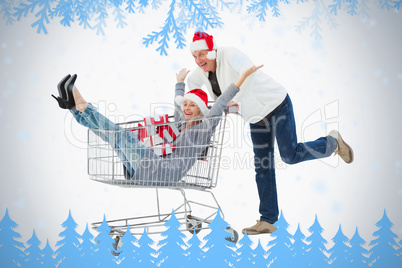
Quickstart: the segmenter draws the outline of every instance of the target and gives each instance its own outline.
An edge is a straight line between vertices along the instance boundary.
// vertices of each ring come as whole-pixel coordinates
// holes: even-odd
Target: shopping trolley
[[[156,188],[156,212],[152,215],[147,215],[139,217],[125,218],[107,221],[111,229],[110,235],[118,242],[119,238],[123,236],[128,226],[133,234],[141,235],[145,227],[148,234],[161,233],[165,222],[169,219],[173,211],[178,221],[182,224],[181,231],[198,232],[203,229],[207,229],[218,212],[224,220],[223,212],[211,189],[217,185],[222,148],[227,116],[227,110],[222,115],[204,120],[219,120],[214,132],[209,134],[205,141],[186,148],[175,147],[174,150],[191,150],[199,152],[185,160],[188,166],[182,175],[166,177],[170,173],[164,174],[163,169],[158,169],[154,172],[149,172],[155,159],[143,159],[139,161],[145,168],[137,167],[134,176],[130,170],[130,152],[139,148],[112,148],[113,142],[104,138],[105,136],[113,138],[133,137],[145,127],[141,126],[142,120],[127,122],[118,124],[121,128],[117,130],[106,131],[107,135],[100,135],[93,130],[88,130],[88,174],[92,180],[116,186],[136,188]],[[181,193],[183,200],[180,205],[171,211],[164,214],[161,210],[160,189],[176,190]],[[208,196],[210,203],[206,203],[204,197],[202,202],[189,199],[186,194],[186,190],[197,190]],[[236,243],[238,239],[238,233],[229,226],[226,230],[228,234],[227,240]],[[157,128],[168,125],[177,127],[191,121],[173,122],[152,125]],[[201,207],[205,215],[202,217],[193,215],[192,207]],[[160,156],[160,163],[170,164],[172,154]],[[102,222],[92,223],[92,228],[96,229]],[[157,146],[150,146],[148,150],[154,150]],[[173,116],[169,116],[170,122]]]

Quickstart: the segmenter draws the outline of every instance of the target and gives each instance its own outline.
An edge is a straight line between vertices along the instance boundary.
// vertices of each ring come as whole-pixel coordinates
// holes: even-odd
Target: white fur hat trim
[[[185,100],[189,100],[194,102],[199,108],[203,116],[205,116],[209,113],[209,109],[208,108],[205,104],[205,102],[200,99],[197,95],[193,94],[189,93],[191,94],[186,94],[182,96],[176,96],[175,99],[176,104],[177,104],[182,107],[183,107],[184,103]]]

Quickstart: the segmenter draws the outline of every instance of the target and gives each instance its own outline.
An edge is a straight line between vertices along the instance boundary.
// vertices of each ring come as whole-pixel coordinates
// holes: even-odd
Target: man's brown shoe
[[[244,235],[246,230],[248,235],[253,235],[267,233],[272,233],[278,229],[272,224],[264,221],[257,220],[257,224],[254,225],[254,226],[246,228],[242,230],[242,232]]]
[[[331,136],[337,140],[337,147],[334,153],[339,155],[347,164],[352,163],[354,159],[354,154],[352,149],[342,138],[342,137],[338,131],[334,130],[333,130],[327,135]]]

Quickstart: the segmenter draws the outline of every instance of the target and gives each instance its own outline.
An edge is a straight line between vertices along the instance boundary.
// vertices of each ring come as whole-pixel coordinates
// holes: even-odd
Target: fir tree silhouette
[[[185,255],[184,249],[188,247],[184,240],[187,236],[178,229],[181,227],[181,223],[177,219],[174,213],[173,209],[171,216],[169,220],[165,222],[164,226],[168,229],[160,234],[165,238],[159,241],[158,246],[162,246],[159,250],[159,261],[160,267],[185,267],[187,259]]]
[[[299,223],[297,229],[293,237],[294,241],[292,245],[292,255],[290,267],[305,267],[309,264],[306,260],[306,254],[307,244],[303,241],[305,241],[306,237],[302,232],[300,229],[300,225]]]
[[[287,231],[289,225],[286,220],[282,211],[279,218],[275,225],[278,229],[270,235],[274,239],[268,243],[274,245],[268,250],[269,254],[267,260],[270,265],[269,267],[289,267],[291,263],[291,259],[292,255],[291,249],[293,236]]]
[[[138,265],[134,267],[149,268],[154,268],[158,266],[154,263],[156,262],[155,256],[157,256],[156,252],[151,246],[155,243],[147,234],[146,229],[144,226],[144,230],[142,235],[138,241],[139,248],[137,249],[136,254],[135,254]]]
[[[247,234],[247,232],[246,231],[244,235],[242,238],[238,243],[239,247],[236,251],[237,255],[238,255],[237,259],[237,263],[235,265],[236,267],[241,268],[245,267],[243,268],[252,267],[250,266],[256,267],[252,247],[253,243],[252,241]]]
[[[57,263],[54,257],[54,253],[55,254],[49,243],[47,239],[45,247],[41,250],[42,260],[42,267],[56,267],[56,263]]]
[[[263,267],[267,267],[268,263],[267,259],[264,257],[268,254],[267,253],[262,246],[259,239],[258,239],[256,248],[253,250],[254,260],[254,267],[258,268]]]
[[[58,268],[80,267],[82,264],[81,260],[81,255],[79,247],[80,247],[80,243],[79,239],[81,236],[76,232],[77,224],[74,220],[71,214],[71,212],[69,209],[69,214],[67,219],[60,225],[65,229],[59,235],[62,239],[55,244],[60,247],[56,251],[58,263]]]
[[[121,240],[122,245],[119,249],[120,254],[119,255],[119,261],[120,259],[119,267],[134,267],[136,263],[135,257],[135,253],[138,248],[135,244],[138,241],[136,237],[133,236],[130,230],[131,229],[128,225],[125,234],[121,237],[120,242]]]
[[[23,266],[28,268],[31,267],[33,268],[38,267],[42,267],[42,259],[41,250],[39,246],[41,243],[37,237],[35,233],[35,230],[33,230],[33,234],[31,238],[26,243],[28,246],[25,251],[26,258],[27,258],[24,265]]]
[[[328,264],[326,255],[323,253],[326,253],[326,249],[325,245],[327,242],[322,236],[323,229],[320,225],[318,221],[317,215],[315,215],[315,220],[312,226],[307,230],[312,234],[306,238],[306,242],[309,243],[307,247],[306,258],[307,262],[310,267],[315,267],[320,268],[329,266]]]
[[[355,233],[349,242],[351,246],[348,257],[349,257],[349,261],[347,265],[344,267],[357,267],[355,268],[364,267],[368,267],[368,250],[367,250],[361,246],[366,245],[366,241],[361,238],[358,232],[358,228],[356,227]]]
[[[390,230],[393,224],[386,215],[385,209],[382,219],[375,224],[380,229],[373,233],[373,237],[378,237],[370,242],[369,246],[373,246],[370,251],[371,267],[375,268],[380,267],[397,267],[400,262],[399,258],[397,255],[397,249],[400,246],[396,243],[397,235]]]
[[[204,252],[201,248],[201,244],[203,243],[198,237],[196,233],[195,229],[192,236],[187,242],[189,246],[187,249],[187,253],[186,255],[188,259],[187,262],[187,267],[198,268],[202,268],[203,266]]]
[[[117,267],[116,260],[118,259],[112,254],[114,247],[113,249],[113,244],[115,241],[111,238],[110,233],[111,229],[107,223],[105,215],[104,215],[102,224],[97,227],[99,228],[96,229],[99,234],[95,239],[95,242],[97,245],[98,250],[95,254],[95,258],[97,259],[99,267],[103,267],[108,268]]]
[[[340,225],[339,224],[339,228],[336,234],[332,240],[334,242],[334,246],[327,252],[331,255],[331,266],[338,267],[346,267],[350,261],[349,258],[349,253],[350,247],[346,244],[349,242],[349,238],[346,237],[343,233]]]
[[[94,235],[89,231],[88,224],[86,224],[86,227],[81,237],[82,241],[81,246],[81,254],[82,262],[88,267],[93,267],[97,265],[97,260],[95,257],[97,247],[93,241],[94,241]]]
[[[205,236],[204,240],[207,241],[203,249],[206,250],[204,261],[204,267],[221,267],[219,268],[228,267],[232,267],[236,261],[235,254],[234,250],[232,249],[233,243],[224,239],[231,235],[225,230],[229,226],[227,222],[223,220],[220,214],[219,209],[214,219],[209,225],[211,232]]]
[[[25,247],[23,243],[16,240],[22,236],[17,232],[15,230],[19,225],[10,218],[8,212],[7,208],[5,214],[0,223],[0,264],[4,267],[18,267],[23,264],[24,260],[24,255],[25,255],[23,251]]]

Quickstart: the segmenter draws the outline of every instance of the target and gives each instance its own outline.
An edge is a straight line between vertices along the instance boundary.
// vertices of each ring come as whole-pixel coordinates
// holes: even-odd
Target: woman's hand
[[[246,78],[250,75],[255,72],[259,69],[263,67],[263,65],[258,65],[260,66],[253,66],[245,70],[241,75],[242,76],[244,76]]]
[[[255,72],[259,69],[263,67],[263,65],[258,65],[260,66],[253,66],[247,69],[242,73],[238,79],[234,84],[237,88],[241,88],[240,87],[248,76],[249,76]]]
[[[190,71],[191,70],[187,70],[186,68],[184,68],[180,70],[179,73],[176,74],[177,82],[184,82],[184,81],[186,77]]]

